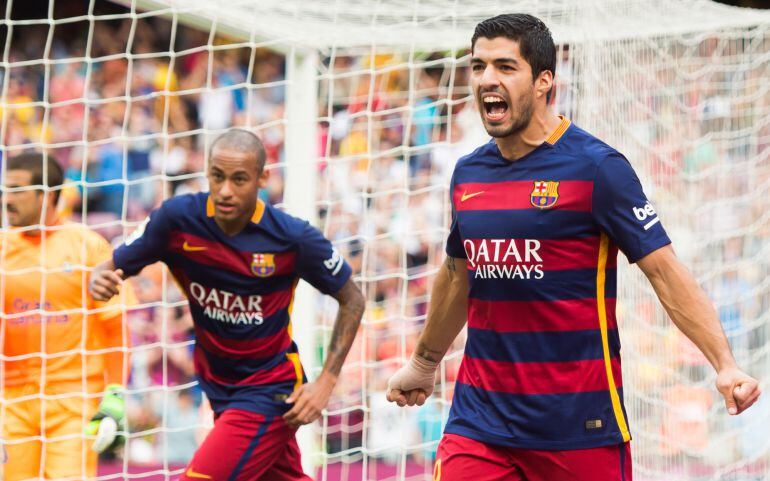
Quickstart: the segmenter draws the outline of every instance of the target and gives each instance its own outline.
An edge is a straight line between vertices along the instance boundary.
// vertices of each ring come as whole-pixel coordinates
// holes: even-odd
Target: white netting
[[[766,12],[732,8],[698,0],[501,2],[417,0],[345,1],[144,1],[122,5],[93,0],[85,4],[62,1],[41,5],[8,1],[3,28],[2,157],[30,149],[46,149],[64,165],[73,186],[62,191],[64,211],[118,243],[162,198],[205,188],[203,173],[210,139],[232,125],[253,127],[267,145],[271,181],[266,199],[314,221],[348,258],[368,300],[364,322],[324,421],[302,432],[303,454],[319,479],[429,480],[432,458],[448,410],[463,343],[461,335],[442,366],[441,386],[422,409],[400,409],[384,401],[385,380],[410,354],[425,317],[432,276],[442,260],[448,208],[447,183],[456,159],[486,140],[468,89],[467,51],[474,24],[497,13],[520,11],[536,14],[550,26],[559,45],[555,109],[625,153],[639,173],[680,254],[712,296],[742,367],[766,382],[769,374],[770,240],[770,17]],[[623,345],[625,397],[633,435],[636,480],[768,480],[770,402],[763,401],[741,417],[728,419],[713,387],[713,372],[668,321],[638,269],[624,269],[619,276],[619,315]],[[128,316],[133,338],[129,412],[130,438],[123,459],[103,461],[100,476],[166,477],[178,473],[211,423],[192,378],[190,321],[186,304],[162,268],[154,266],[133,281],[143,306]],[[334,319],[335,301],[306,292],[298,295],[294,327],[311,379],[317,375]]]

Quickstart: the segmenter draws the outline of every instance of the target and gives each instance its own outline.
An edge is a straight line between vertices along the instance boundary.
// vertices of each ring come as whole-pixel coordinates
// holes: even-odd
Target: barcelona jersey
[[[113,253],[114,264],[129,276],[137,273],[146,265],[160,260],[165,263],[188,298],[196,336],[194,364],[202,386],[217,414],[228,408],[237,408],[268,415],[279,415],[287,410],[284,400],[293,389],[306,380],[291,333],[291,312],[294,292],[299,279],[303,279],[325,294],[335,294],[351,276],[351,269],[327,239],[307,222],[291,216],[261,201],[257,205],[250,223],[238,235],[228,236],[215,224],[213,203],[205,193],[170,198],[149,216],[149,220]]]
[[[624,407],[618,330],[615,312],[617,252],[619,248],[632,263],[671,242],[629,162],[615,150],[563,118],[561,124],[543,144],[515,162],[504,159],[493,140],[457,162],[451,184],[453,219],[445,250],[450,257],[466,259],[469,288],[468,311],[468,336],[446,432],[497,445],[528,449],[561,450],[592,448],[625,442],[631,439]]]

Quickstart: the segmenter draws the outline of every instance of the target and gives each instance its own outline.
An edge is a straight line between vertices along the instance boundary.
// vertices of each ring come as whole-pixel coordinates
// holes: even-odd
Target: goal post
[[[477,22],[502,12],[534,13],[550,27],[558,47],[553,109],[622,152],[634,167],[681,257],[710,296],[741,367],[765,382],[770,374],[770,69],[770,13],[697,0],[565,0],[493,2],[478,0],[229,0],[91,0],[79,9],[61,0],[36,11],[18,0],[8,1],[0,34],[5,40],[2,62],[2,158],[29,149],[44,150],[64,162],[69,182],[62,191],[62,213],[93,227],[117,245],[162,198],[205,189],[205,168],[211,139],[233,126],[251,129],[266,142],[270,180],[264,199],[318,227],[347,258],[368,302],[362,325],[323,419],[298,431],[305,470],[319,480],[431,480],[433,458],[450,405],[465,338],[462,333],[443,361],[435,394],[423,408],[401,409],[383,399],[388,377],[410,357],[425,320],[433,279],[442,261],[449,219],[449,179],[456,160],[487,140],[469,88],[470,37]],[[770,470],[770,402],[764,399],[740,417],[728,417],[714,385],[714,371],[668,319],[646,279],[619,257],[618,311],[623,357],[623,394],[632,432],[635,478],[644,481],[765,480]],[[129,440],[120,460],[103,460],[100,479],[127,477],[167,478],[178,475],[211,424],[210,413],[197,405],[198,387],[192,376],[190,320],[185,301],[163,269],[155,265],[134,280],[142,304],[126,315],[133,334],[133,376],[127,391]],[[318,376],[336,315],[336,302],[300,282],[292,309],[293,334],[310,380]]]

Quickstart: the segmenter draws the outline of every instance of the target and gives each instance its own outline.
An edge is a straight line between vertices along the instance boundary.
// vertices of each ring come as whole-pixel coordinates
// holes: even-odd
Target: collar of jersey
[[[507,164],[514,162],[518,164],[528,159],[545,148],[553,147],[564,135],[571,125],[571,121],[562,115],[557,116],[562,120],[556,128],[546,139],[543,143],[539,145],[531,151],[514,161],[509,160],[504,157],[497,146],[494,138],[490,139],[489,144],[497,158],[502,159]]]
[[[547,143],[551,145],[555,145],[563,136],[571,124],[571,121],[562,115],[557,115],[561,119],[561,123],[557,127],[549,136],[545,141]]]
[[[259,224],[263,216],[266,209],[266,205],[265,202],[258,198],[256,205],[255,210],[251,218],[251,222],[255,224]],[[206,210],[207,217],[212,217],[215,215],[215,211],[212,199],[211,199],[210,195],[207,197]]]
[[[59,231],[65,223],[58,215],[51,223],[46,225],[45,234],[39,231],[21,230],[17,231],[19,235],[23,238],[33,242],[40,242],[43,238],[43,236],[50,236]],[[13,228],[10,229],[12,233]]]

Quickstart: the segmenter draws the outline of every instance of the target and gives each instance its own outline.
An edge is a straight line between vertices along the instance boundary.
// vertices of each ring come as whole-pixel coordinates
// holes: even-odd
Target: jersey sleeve
[[[337,249],[332,246],[331,242],[322,235],[320,231],[305,222],[298,240],[298,252],[296,270],[300,277],[308,282],[324,294],[333,294],[339,291],[351,276],[352,270]]]
[[[170,231],[169,218],[164,204],[161,207],[152,212],[148,218],[113,253],[113,261],[116,268],[122,269],[127,276],[134,276],[146,266],[163,259],[166,250]]]
[[[447,238],[445,251],[448,256],[454,258],[467,258],[460,233],[456,210],[455,208],[454,197],[455,183],[453,174],[449,192],[451,207],[451,222],[450,231]]]
[[[593,188],[592,205],[592,213],[595,220],[600,227],[628,258],[629,262],[633,263],[671,242],[654,208],[647,198],[636,174],[628,161],[622,155],[615,153],[608,156],[599,164]]]

